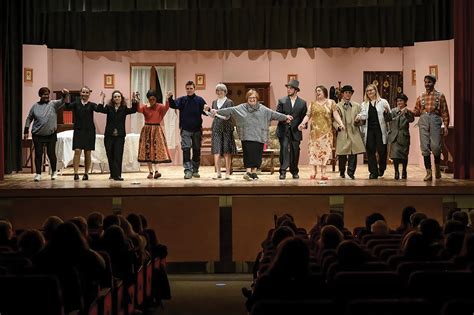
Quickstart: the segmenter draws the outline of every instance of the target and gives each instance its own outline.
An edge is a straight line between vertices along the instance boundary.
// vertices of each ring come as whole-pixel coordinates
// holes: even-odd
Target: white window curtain
[[[144,104],[148,103],[146,96],[146,94],[150,88],[150,74],[151,66],[132,66],[131,83],[132,93],[138,91],[140,94],[140,102]],[[143,114],[139,113],[131,114],[131,132],[140,134],[141,130],[144,125],[144,119]]]
[[[175,95],[175,66],[155,66],[160,84],[163,97],[163,103],[167,102],[166,101],[166,95],[168,91],[172,91]],[[168,148],[172,149],[176,148],[177,144],[177,115],[175,110],[171,109],[170,108],[164,118],[164,131],[167,142]]]

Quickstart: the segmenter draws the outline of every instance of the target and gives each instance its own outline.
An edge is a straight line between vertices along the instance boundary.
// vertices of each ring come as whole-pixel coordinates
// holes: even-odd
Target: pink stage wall
[[[130,64],[142,63],[151,64],[167,64],[171,63],[176,65],[176,95],[183,95],[185,82],[194,79],[196,73],[206,73],[206,89],[197,91],[209,104],[214,98],[214,86],[220,82],[271,82],[270,105],[274,109],[278,99],[286,94],[285,84],[287,79],[287,74],[296,73],[300,82],[301,91],[299,95],[308,101],[314,100],[314,86],[322,84],[328,87],[337,85],[339,80],[344,84],[350,84],[355,88],[354,100],[360,102],[363,96],[363,71],[404,71],[404,91],[409,98],[409,107],[413,107],[417,96],[424,91],[423,77],[428,71],[430,65],[437,65],[439,73],[437,88],[446,94],[452,116],[453,100],[453,41],[443,41],[418,43],[414,46],[401,48],[357,48],[307,49],[247,51],[180,51],[176,52],[158,51],[114,52],[85,52],[63,49],[49,49],[44,46],[24,45],[23,66],[34,69],[34,80],[32,84],[24,84],[23,97],[23,118],[25,119],[31,105],[38,99],[37,92],[40,86],[48,86],[53,90],[64,88],[76,90],[86,84],[94,91],[90,99],[99,102],[99,92],[103,89],[109,99],[112,89],[103,88],[103,74],[110,73],[115,75],[115,88],[121,90],[128,99],[131,95],[130,86]],[[412,142],[410,153],[410,164],[421,164],[422,160],[419,147],[418,129],[411,126]],[[95,120],[98,133],[103,133],[105,125],[105,116],[97,113]],[[308,164],[306,136],[302,146],[301,164]],[[416,70],[416,84],[412,85],[412,69]],[[211,120],[204,117],[204,126],[210,126]],[[174,164],[180,164],[179,153],[175,159]],[[130,120],[128,120],[128,130],[130,130]]]

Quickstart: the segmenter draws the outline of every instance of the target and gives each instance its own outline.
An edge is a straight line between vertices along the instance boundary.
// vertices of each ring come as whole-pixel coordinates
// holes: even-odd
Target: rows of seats
[[[474,314],[474,292],[470,289],[474,283],[474,233],[467,212],[451,211],[442,227],[436,220],[417,212],[412,206],[402,210],[401,226],[395,230],[390,230],[384,217],[379,212],[366,217],[366,226],[356,228],[351,232],[344,227],[343,216],[335,213],[324,215],[308,233],[297,224],[291,215],[286,214],[275,220],[275,228],[271,229],[262,243],[254,265],[254,280],[249,288],[242,288],[248,311],[255,315],[272,314]]]
[[[88,218],[78,217],[65,221],[58,217],[48,217],[39,229],[25,230],[14,230],[10,222],[6,220],[0,220],[0,314],[67,314],[116,315],[138,314],[153,306],[159,305],[161,301],[171,297],[166,271],[167,247],[159,243],[155,232],[147,226],[147,220],[143,215],[131,214],[125,218],[120,215],[109,215],[105,217],[100,212],[91,213]]]

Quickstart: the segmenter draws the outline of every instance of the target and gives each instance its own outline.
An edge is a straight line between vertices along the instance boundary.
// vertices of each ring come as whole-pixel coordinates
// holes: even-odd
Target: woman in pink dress
[[[159,163],[171,163],[170,153],[169,152],[163,130],[160,124],[169,108],[169,104],[167,101],[165,105],[157,102],[157,96],[155,91],[151,90],[146,94],[149,104],[139,104],[137,111],[143,114],[145,119],[145,124],[142,129],[140,135],[139,144],[138,161],[147,163],[149,171],[147,178],[150,179],[157,179],[161,177],[161,173],[159,173],[157,165]]]
[[[308,121],[310,126],[309,149],[309,163],[313,166],[310,179],[316,179],[317,173],[317,168],[319,165],[321,172],[321,180],[327,180],[326,171],[326,165],[332,155],[333,139],[333,117],[339,128],[344,129],[344,126],[341,119],[334,101],[328,98],[328,90],[323,86],[321,85],[316,87],[315,91],[316,95],[316,100],[308,104],[308,108],[307,113],[302,122],[298,128],[301,130],[305,128]]]

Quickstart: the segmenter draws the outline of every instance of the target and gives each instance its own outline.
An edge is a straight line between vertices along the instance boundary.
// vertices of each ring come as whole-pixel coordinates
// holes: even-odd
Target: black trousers
[[[280,165],[280,173],[285,173],[287,168],[289,167],[289,171],[293,174],[298,174],[299,170],[298,166],[300,153],[300,141],[294,140],[291,134],[290,134],[283,137],[279,138],[280,146],[280,153],[279,157]]]
[[[110,171],[110,177],[115,178],[121,177],[122,169],[122,165],[123,155],[124,149],[125,137],[121,136],[104,136],[104,143],[107,157]]]
[[[370,174],[378,176],[386,170],[387,160],[387,145],[383,144],[382,133],[380,128],[370,128],[369,126],[367,133],[366,149],[367,153],[368,163],[368,167]],[[376,152],[378,153],[379,159],[377,164]]]
[[[48,159],[50,164],[51,173],[54,173],[56,170],[57,162],[56,151],[55,153],[57,137],[56,133],[49,136],[44,136],[32,135],[33,145],[34,143],[35,157],[35,164],[36,174],[41,174],[42,168],[43,146],[46,146]]]
[[[346,171],[346,164],[348,161],[347,171],[348,175],[354,176],[356,170],[357,162],[357,156],[356,154],[353,154],[349,155],[338,155],[339,165],[339,171],[340,175],[344,175]]]

